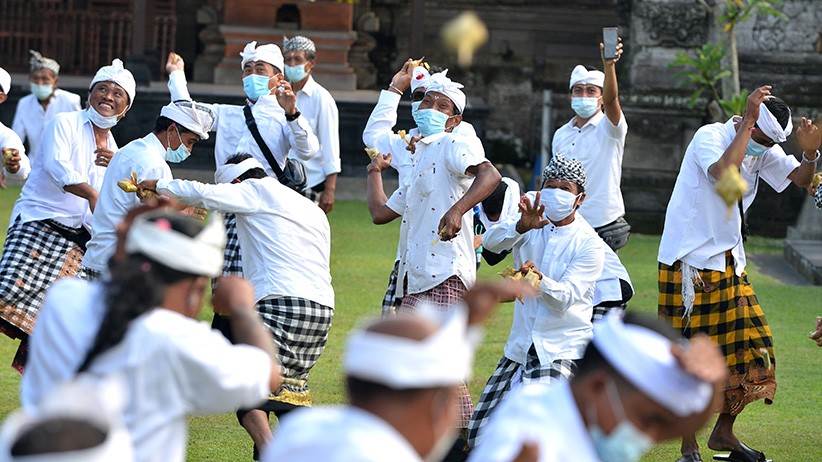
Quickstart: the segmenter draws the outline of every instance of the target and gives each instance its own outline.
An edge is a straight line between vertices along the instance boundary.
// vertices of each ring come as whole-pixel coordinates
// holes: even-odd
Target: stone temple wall
[[[378,72],[377,87],[387,84],[409,54],[413,27],[423,32],[424,54],[431,63],[449,68],[449,76],[465,84],[468,96],[480,96],[489,107],[486,125],[490,158],[496,162],[514,163],[526,171],[541,149],[543,90],[553,90],[551,130],[567,122],[572,115],[566,80],[575,63],[601,67],[598,49],[602,27],[619,25],[626,52],[618,67],[620,98],[629,125],[622,186],[629,220],[637,231],[660,233],[667,204],[684,151],[694,132],[707,120],[703,111],[686,107],[690,90],[677,87],[676,70],[666,67],[678,51],[691,51],[714,37],[713,17],[691,0],[584,0],[573,2],[554,0],[481,0],[423,1],[426,13],[421,23],[412,24],[410,3],[397,0],[371,0],[371,8],[380,20],[380,30],[371,34],[377,45],[369,54]],[[750,88],[770,82],[796,113],[818,117],[822,104],[822,60],[819,48],[822,3],[817,0],[785,0],[780,8],[790,20],[756,17],[739,27],[738,36],[742,88]],[[439,31],[443,23],[465,9],[474,9],[489,27],[489,43],[479,51],[474,66],[468,71],[457,69],[453,57],[440,48]],[[793,186],[780,195],[764,185],[750,213],[749,223],[754,233],[781,237],[795,220],[804,199],[803,192]],[[786,150],[796,152],[792,139],[788,139]]]

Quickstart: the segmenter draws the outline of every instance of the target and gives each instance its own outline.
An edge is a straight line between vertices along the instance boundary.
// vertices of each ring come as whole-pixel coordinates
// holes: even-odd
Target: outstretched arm
[[[400,215],[386,205],[388,199],[384,192],[381,174],[382,171],[390,166],[391,154],[379,154],[372,159],[366,170],[367,174],[367,204],[374,224],[385,224],[390,222],[400,216]]]

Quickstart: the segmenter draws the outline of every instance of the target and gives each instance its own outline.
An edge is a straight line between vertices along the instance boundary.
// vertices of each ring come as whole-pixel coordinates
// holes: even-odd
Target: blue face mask
[[[270,94],[270,90],[268,86],[270,78],[266,76],[254,74],[252,74],[243,78],[243,89],[249,100],[256,101],[261,97]]]
[[[301,81],[306,78],[308,74],[305,70],[305,64],[302,65],[292,66],[285,65],[284,73],[286,78],[289,82],[293,84]]]
[[[47,99],[53,93],[54,89],[51,85],[38,85],[34,83],[30,83],[30,89],[32,94],[34,94],[39,101],[43,101]]]
[[[167,162],[178,163],[182,162],[190,156],[190,152],[183,142],[179,130],[175,126],[175,130],[177,130],[178,137],[180,140],[180,146],[176,149],[172,150],[170,147],[170,142],[167,134],[167,139],[168,147],[166,148],[165,159]]]
[[[600,107],[599,98],[585,97],[572,97],[571,106],[575,113],[581,118],[586,119],[591,117],[596,114]]]
[[[411,112],[412,118],[416,121],[418,111],[422,101],[411,102]]]
[[[589,431],[594,447],[602,462],[634,462],[639,460],[643,454],[653,446],[653,440],[644,433],[635,427],[625,415],[623,405],[613,382],[609,381],[606,386],[606,393],[616,416],[619,420],[619,424],[613,429],[609,435],[605,435],[601,428],[594,424],[590,425]]]
[[[763,155],[766,151],[770,149],[770,148],[762,145],[758,143],[751,139],[748,143],[745,154],[747,156],[755,157],[759,157]]]
[[[444,131],[446,123],[450,116],[435,109],[419,109],[414,118],[418,128],[423,136],[431,136]]]

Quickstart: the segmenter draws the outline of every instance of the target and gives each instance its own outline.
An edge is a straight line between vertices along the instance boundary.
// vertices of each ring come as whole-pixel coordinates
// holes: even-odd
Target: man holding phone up
[[[620,188],[625,138],[627,134],[627,124],[619,102],[616,69],[616,64],[622,53],[622,45],[615,28],[607,28],[602,31],[605,39],[600,45],[604,72],[578,64],[572,71],[569,85],[571,96],[571,106],[576,115],[554,133],[551,151],[581,162],[589,178],[591,186],[587,191],[587,199],[578,211],[614,251],[627,244],[630,227],[623,217],[625,210]]]

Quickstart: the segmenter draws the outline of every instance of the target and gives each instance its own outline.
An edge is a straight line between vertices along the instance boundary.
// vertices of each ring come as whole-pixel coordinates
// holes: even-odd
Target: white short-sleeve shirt
[[[81,99],[79,95],[57,88],[53,93],[45,109],[33,93],[21,98],[17,105],[12,125],[12,129],[24,140],[28,141],[30,157],[35,157],[39,154],[40,140],[45,124],[59,113],[77,111],[81,110]]]
[[[305,168],[307,180],[307,187],[311,188],[325,181],[326,177],[341,171],[341,165],[339,141],[339,112],[332,95],[309,75],[303,88],[297,92],[297,107],[319,140],[319,150],[313,158],[302,162]],[[298,159],[299,155],[292,147],[288,155]]]
[[[439,234],[438,226],[442,217],[465,193],[473,183],[474,177],[466,172],[469,167],[478,165],[486,161],[482,147],[478,140],[443,132],[438,134],[422,138],[416,145],[416,163],[407,183],[404,211],[402,215],[408,226],[406,249],[400,262],[399,281],[407,277],[409,294],[413,294],[428,291],[455,274],[468,287],[472,287],[476,278],[476,258],[473,246],[473,217],[470,211],[462,217],[461,231],[450,241],[436,241]],[[398,282],[398,296],[401,290],[402,284]]]
[[[625,140],[628,129],[624,114],[620,113],[619,123],[614,126],[603,112],[599,112],[582,127],[575,127],[576,116],[556,131],[552,140],[552,153],[560,153],[569,158],[580,160],[587,174],[586,198],[578,211],[595,228],[607,225],[625,214],[624,204],[621,189],[622,164]]]
[[[724,123],[716,123],[704,126],[697,131],[687,149],[668,206],[657,260],[670,266],[679,259],[695,268],[725,271],[725,251],[731,251],[736,263],[735,271],[739,276],[744,271],[746,260],[741,240],[741,219],[737,205],[727,206],[714,189],[716,180],[708,172],[709,167],[719,159],[736,136],[734,125],[736,119],[732,118]],[[778,192],[782,192],[790,182],[789,176],[799,165],[797,159],[785,153],[781,146],[775,145],[758,158],[745,156],[739,172],[748,185],[748,191],[743,198],[743,208],[747,210],[753,201],[758,189],[758,178],[763,179]]]

